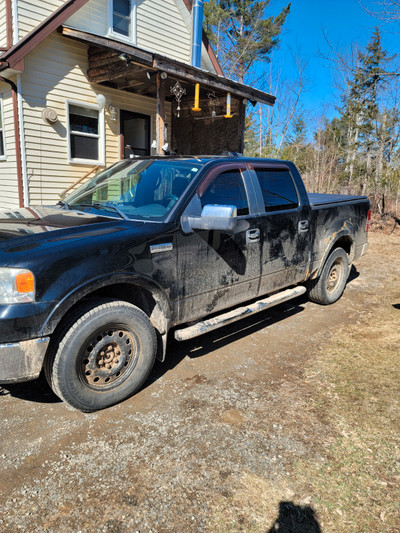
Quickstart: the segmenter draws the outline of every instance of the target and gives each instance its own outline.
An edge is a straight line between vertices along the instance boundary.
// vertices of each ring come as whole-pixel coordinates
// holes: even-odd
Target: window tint
[[[254,169],[258,177],[262,192],[266,211],[273,211],[296,208],[298,205],[298,198],[296,189],[289,171],[284,169],[258,169]]]
[[[237,207],[237,215],[245,215],[249,214],[248,202],[242,177],[239,170],[233,170],[221,173],[217,176],[206,190],[201,197],[201,203],[202,209],[206,204],[227,205],[233,205]]]

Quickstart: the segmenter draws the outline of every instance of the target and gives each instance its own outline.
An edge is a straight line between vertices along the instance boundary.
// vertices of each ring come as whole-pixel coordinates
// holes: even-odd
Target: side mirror
[[[237,224],[237,210],[236,206],[230,205],[213,205],[209,204],[204,206],[200,217],[188,216],[187,219],[187,224],[192,232],[194,229],[202,230],[217,230],[227,232],[234,232]]]

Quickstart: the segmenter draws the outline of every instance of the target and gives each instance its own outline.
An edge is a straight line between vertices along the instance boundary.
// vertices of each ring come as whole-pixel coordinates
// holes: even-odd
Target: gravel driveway
[[[303,379],[303,368],[324,348],[338,328],[361,319],[368,305],[369,294],[382,272],[376,264],[380,251],[374,248],[378,236],[372,235],[370,252],[353,269],[344,297],[333,306],[322,307],[301,298],[196,339],[180,343],[170,340],[166,364],[157,363],[145,388],[135,396],[121,404],[95,414],[83,414],[62,403],[51,393],[44,380],[1,388],[0,531],[71,532],[134,532],[269,531],[284,508],[293,524],[296,508],[290,484],[293,464],[303,456],[314,462],[324,460],[320,445],[329,432],[329,422],[316,412],[308,414],[307,424],[298,425],[299,414],[306,409],[312,389]],[[286,487],[277,497],[273,514],[262,519],[255,511],[253,523],[249,519],[252,509],[240,509],[250,494],[256,506],[266,482]],[[319,532],[321,524],[305,491],[299,497],[303,513],[294,532]],[[232,524],[223,524],[224,506],[234,506],[236,510]]]

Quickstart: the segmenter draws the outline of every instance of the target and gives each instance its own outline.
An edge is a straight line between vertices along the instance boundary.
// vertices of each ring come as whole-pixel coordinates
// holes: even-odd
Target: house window
[[[3,106],[3,102],[1,94],[0,97],[0,160],[6,158],[5,148],[4,131],[4,127]]]
[[[104,165],[104,112],[96,106],[85,104],[81,104],[74,102],[67,102],[68,128],[69,152],[69,161],[81,163],[96,163]]]
[[[124,40],[129,40],[129,42],[135,42],[136,37],[135,33],[136,9],[136,0],[109,0],[109,34]]]

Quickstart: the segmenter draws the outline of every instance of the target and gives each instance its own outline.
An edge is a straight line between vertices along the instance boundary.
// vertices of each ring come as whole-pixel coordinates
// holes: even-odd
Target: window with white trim
[[[108,6],[109,18],[109,34],[120,39],[129,41],[131,43],[135,43],[136,39],[136,0],[109,0]]]
[[[97,106],[68,101],[67,104],[68,129],[68,144],[69,152],[68,156],[70,162],[85,163],[96,163],[104,165],[104,111]]]
[[[2,159],[6,159],[5,145],[4,132],[4,126],[3,105],[3,99],[1,94],[0,96],[0,160]]]

